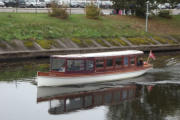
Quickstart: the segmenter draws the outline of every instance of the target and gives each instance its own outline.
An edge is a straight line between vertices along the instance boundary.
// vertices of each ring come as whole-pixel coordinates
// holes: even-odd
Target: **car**
[[[85,8],[86,4],[85,6],[85,2],[79,2],[79,7],[81,8]]]
[[[101,8],[106,8],[104,9],[112,8],[112,4],[113,5],[111,1],[101,1],[103,2],[99,2]]]
[[[20,0],[17,2],[13,0],[14,1],[6,1],[4,2],[6,7],[16,7],[25,8],[26,6],[26,2],[24,0]]]
[[[31,2],[26,2],[26,7],[33,8],[37,8],[35,7],[40,8],[45,8],[46,7],[46,3],[45,2],[41,2],[37,1],[38,2],[33,1]]]
[[[180,6],[177,6],[176,9],[180,9]]]
[[[180,9],[180,3],[176,5],[175,9]]]
[[[4,3],[6,7],[16,7],[17,6],[17,2],[15,1],[5,1]]]
[[[5,6],[4,2],[0,1],[0,7],[4,7]]]
[[[70,7],[75,8],[79,7],[79,3],[77,2],[71,2],[70,5]]]

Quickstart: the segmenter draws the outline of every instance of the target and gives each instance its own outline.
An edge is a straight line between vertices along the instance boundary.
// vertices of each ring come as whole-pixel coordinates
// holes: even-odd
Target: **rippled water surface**
[[[47,71],[49,66],[48,61],[50,60],[46,59],[30,60],[4,63],[3,61],[0,65],[0,119],[3,120],[180,120],[180,53],[174,53],[176,54],[169,53],[159,54],[155,54],[157,58],[155,61],[152,61],[154,65],[154,69],[150,71],[146,74],[142,76],[136,78],[119,81],[103,83],[83,85],[76,86],[54,87],[50,87],[38,88],[34,82],[36,75],[36,71]],[[130,97],[130,92],[128,92],[129,98],[121,100],[120,102],[112,102],[116,98],[111,96],[103,97],[108,99],[112,97],[111,103],[106,104],[106,100],[101,100],[100,105],[95,101],[97,100],[89,96],[107,96],[101,90],[105,90],[111,93],[114,89],[127,87],[127,84],[129,88],[134,88],[136,86],[133,96]],[[67,108],[64,108],[64,102],[61,102],[66,99]],[[90,104],[94,104],[90,107],[85,107],[87,103]],[[127,94],[122,92],[122,96]],[[79,94],[83,92],[87,94]],[[82,105],[78,105],[81,101]],[[82,101],[90,101],[88,102],[84,102]],[[75,104],[69,104],[74,102]],[[99,100],[100,98],[96,99]]]

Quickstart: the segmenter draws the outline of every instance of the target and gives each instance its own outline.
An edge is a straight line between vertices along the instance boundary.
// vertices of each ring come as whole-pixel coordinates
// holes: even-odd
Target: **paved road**
[[[26,13],[37,13],[35,12],[40,13],[48,13],[48,11],[52,9],[49,8],[0,8],[0,12],[11,12]],[[84,14],[85,13],[85,9],[83,8],[69,8],[66,10],[70,13],[75,14]],[[106,13],[109,13],[113,10],[111,9],[103,9],[102,11]]]
[[[48,11],[52,9],[49,8],[0,8],[0,12],[11,12],[26,13],[37,13],[35,12],[40,13],[48,13]],[[83,8],[68,8],[67,11],[72,14],[85,14],[85,9]],[[171,11],[173,15],[180,15],[180,9],[172,9]],[[111,9],[103,9],[103,11],[102,9],[103,13],[108,14],[113,10]]]

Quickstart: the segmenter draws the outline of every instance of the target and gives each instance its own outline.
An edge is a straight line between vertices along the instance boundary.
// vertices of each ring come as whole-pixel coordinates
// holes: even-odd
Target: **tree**
[[[116,10],[125,9],[134,9],[136,12],[136,16],[145,17],[146,15],[146,5],[147,1],[149,1],[149,9],[150,11],[158,8],[156,7],[160,4],[169,3],[173,9],[177,4],[178,2],[179,4],[179,0],[116,0],[112,0],[113,4],[113,8]]]
[[[146,15],[147,1],[147,0],[136,0],[136,4],[135,8],[136,12],[136,16],[145,17]],[[156,9],[157,9],[157,1],[159,0],[148,0],[149,3],[149,11]]]
[[[112,0],[113,4],[113,8],[118,12],[121,8],[121,10],[125,9],[129,9],[131,4],[131,2],[134,2],[131,0]]]
[[[144,17],[146,12],[146,4],[147,0],[112,0],[113,4],[113,8],[116,10],[125,9],[134,9],[136,11],[136,15],[139,16]],[[152,9],[156,8],[155,5],[155,0],[149,0],[151,7],[150,5],[150,9]]]

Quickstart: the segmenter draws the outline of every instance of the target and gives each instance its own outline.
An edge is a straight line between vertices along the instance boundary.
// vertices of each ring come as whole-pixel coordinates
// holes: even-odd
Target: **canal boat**
[[[79,54],[59,55],[52,55],[50,58],[50,71],[48,72],[37,72],[37,76],[36,80],[38,86],[59,86],[81,84],[92,83],[110,81],[120,80],[139,76],[145,73],[149,70],[152,69],[152,65],[142,60],[143,51],[133,50],[126,50],[124,51],[116,51],[108,52],[90,53]]]

